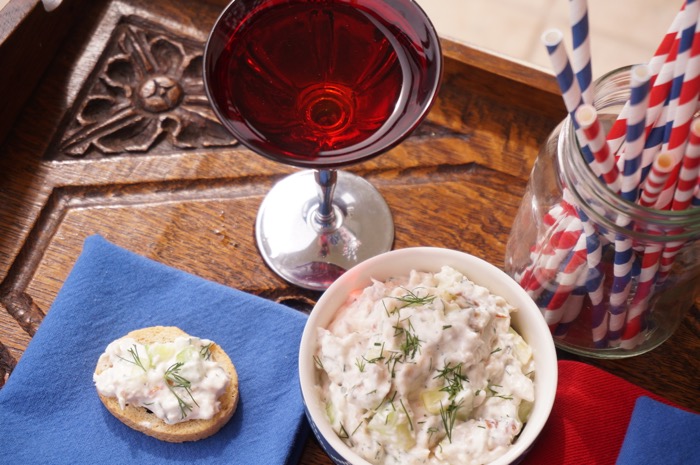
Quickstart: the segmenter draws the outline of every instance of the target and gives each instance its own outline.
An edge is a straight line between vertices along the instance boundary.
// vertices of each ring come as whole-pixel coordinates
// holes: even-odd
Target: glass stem
[[[333,196],[337,179],[337,171],[332,169],[314,170],[314,174],[318,189],[319,206],[314,219],[317,224],[323,229],[334,229],[336,224],[336,217],[333,205]]]

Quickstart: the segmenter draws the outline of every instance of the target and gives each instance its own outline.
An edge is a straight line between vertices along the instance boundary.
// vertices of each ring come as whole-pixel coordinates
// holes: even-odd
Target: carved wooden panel
[[[173,33],[156,24],[127,16],[114,28],[111,38],[90,78],[65,118],[49,156],[54,159],[77,158],[146,153],[171,153],[183,150],[233,145],[235,141],[219,122],[209,105],[203,85],[202,72],[202,59],[204,44]]]

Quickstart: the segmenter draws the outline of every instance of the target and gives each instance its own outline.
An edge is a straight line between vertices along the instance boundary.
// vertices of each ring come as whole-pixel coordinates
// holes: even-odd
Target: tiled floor
[[[566,41],[570,44],[569,0],[417,0],[430,16],[441,35],[481,47],[549,70],[549,60],[540,39],[541,33],[550,28],[559,28],[565,33]],[[620,66],[648,61],[684,0],[588,0],[592,53],[593,72],[596,77]],[[10,0],[0,0],[0,8]]]

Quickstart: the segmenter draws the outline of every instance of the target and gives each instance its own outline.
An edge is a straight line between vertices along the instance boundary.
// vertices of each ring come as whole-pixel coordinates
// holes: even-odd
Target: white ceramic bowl
[[[520,435],[507,453],[489,465],[503,465],[518,463],[531,447],[541,431],[551,411],[555,397],[558,373],[555,349],[551,334],[537,306],[515,281],[498,268],[481,259],[459,251],[427,247],[418,247],[394,250],[369,259],[355,266],[336,280],[320,298],[310,315],[301,339],[299,359],[300,383],[307,416],[318,441],[334,462],[339,465],[371,465],[343,443],[332,429],[315,388],[317,377],[313,358],[317,345],[316,328],[328,326],[339,308],[345,303],[351,292],[371,285],[371,278],[383,281],[393,276],[406,276],[413,269],[429,272],[439,272],[442,266],[448,265],[463,273],[472,281],[503,297],[519,310],[512,314],[511,324],[531,346],[535,360],[535,400],[531,415]]]

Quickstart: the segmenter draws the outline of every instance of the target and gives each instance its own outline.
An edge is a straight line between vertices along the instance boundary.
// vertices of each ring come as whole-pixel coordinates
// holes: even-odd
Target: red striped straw
[[[642,333],[644,314],[649,310],[649,303],[655,283],[660,262],[660,258],[662,247],[657,244],[646,246],[643,256],[640,273],[635,294],[629,307],[625,326],[620,343],[620,347],[625,348],[633,348],[638,344]]]
[[[593,104],[593,90],[591,48],[588,14],[588,7],[587,0],[569,0],[569,12],[571,27],[573,45],[572,66],[580,87],[583,103],[589,104]]]
[[[673,169],[674,163],[672,156],[666,153],[661,153],[655,158],[651,169],[644,183],[638,204],[647,207],[654,207],[659,194],[663,188],[668,177]]]
[[[533,299],[537,297],[545,288],[547,284],[554,280],[561,265],[577,242],[581,233],[581,226],[578,218],[573,217],[561,223],[567,226],[563,229],[559,229],[551,236],[546,247],[537,261],[533,262],[533,266],[530,273],[525,274],[520,282],[521,286],[528,292]]]
[[[561,240],[565,229],[574,218],[564,218],[562,215],[562,219],[558,220],[548,228],[542,236],[543,240],[539,241],[530,251],[530,258],[531,264],[521,272],[521,274],[516,278],[520,284],[530,295],[534,300],[545,287],[554,277],[565,252],[561,251],[557,247]],[[556,259],[549,270],[546,266],[552,256]]]
[[[659,270],[657,278],[657,282],[662,283],[664,282],[670,273],[677,255],[681,250],[685,244],[685,241],[674,241],[665,245],[660,259]]]
[[[642,169],[649,167],[660,150],[663,142],[663,135],[665,127],[667,106],[666,103],[670,93],[673,81],[673,72],[677,50],[677,46],[672,49],[667,58],[650,91],[646,120],[646,126],[645,130],[646,140],[645,148],[642,157]],[[679,39],[674,43],[678,45]]]
[[[572,291],[578,286],[581,279],[581,274],[585,274],[587,270],[586,254],[587,254],[585,234],[579,234],[578,238],[575,245],[571,251],[569,260],[561,271],[557,273],[556,278],[557,287],[553,294],[544,311],[544,319],[552,330],[557,326],[564,315],[566,311],[565,305],[571,295]],[[582,228],[579,221],[578,226]]]
[[[677,164],[670,176],[676,175],[677,180],[671,204],[671,208],[675,210],[682,210],[688,208],[692,201],[693,194],[698,186],[698,178],[700,162],[700,119],[697,119],[692,122],[688,144],[686,146],[686,152],[681,163]],[[660,264],[657,279],[657,283],[662,283],[666,280],[670,273],[677,255],[682,249],[686,241],[675,241],[666,244],[661,255]],[[679,202],[676,202],[676,193],[678,193]],[[659,200],[656,201],[656,207],[659,208]],[[666,186],[670,183],[667,181]]]
[[[683,13],[685,6],[685,2],[680,10],[676,15],[673,21],[656,50],[654,54],[648,63],[651,72],[650,85],[654,85],[663,65],[667,62],[668,56],[674,46],[678,32],[682,23]],[[613,153],[617,153],[619,149],[625,140],[626,128],[626,120],[628,116],[628,105],[626,104],[615,122],[610,129],[607,135],[607,139]]]
[[[698,176],[700,173],[700,119],[697,118],[692,121],[688,143],[686,147],[686,151],[682,161],[671,209],[676,211],[688,208],[691,204],[694,193],[698,185]]]
[[[657,209],[669,209],[672,203],[679,170],[689,136],[692,117],[696,110],[700,93],[700,30],[694,28],[692,47],[689,52],[689,56],[684,65],[683,79],[679,86],[678,98],[671,101],[676,103],[670,107],[672,122],[668,140],[661,149],[674,157],[674,172],[668,179],[655,205]],[[700,12],[700,4],[692,2],[687,9],[687,13],[693,11]],[[697,13],[694,25],[697,27]]]
[[[600,167],[602,177],[609,189],[618,194],[620,190],[620,174],[615,163],[614,157],[610,150],[600,123],[596,109],[592,105],[584,104],[577,109],[574,116],[589,143],[589,147]]]

